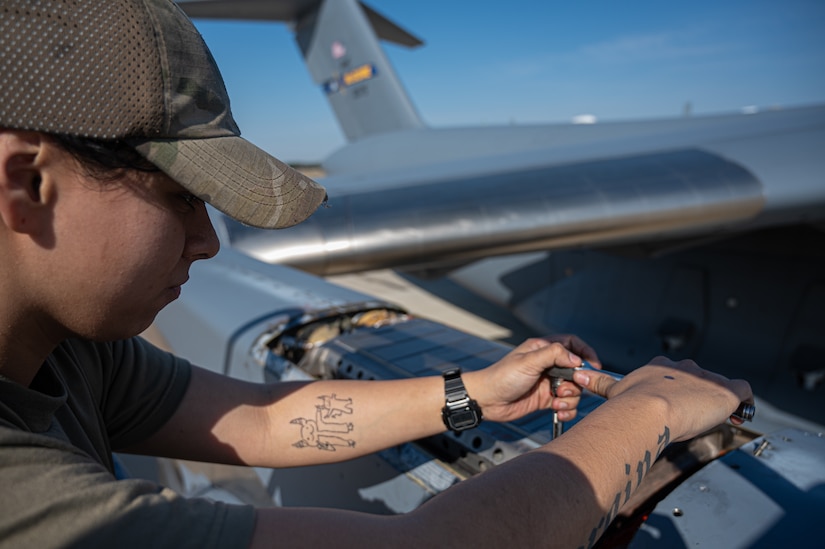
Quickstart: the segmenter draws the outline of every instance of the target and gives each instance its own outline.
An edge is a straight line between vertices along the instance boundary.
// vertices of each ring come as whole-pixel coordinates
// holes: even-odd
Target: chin
[[[76,336],[97,342],[101,342],[114,341],[126,339],[140,335],[146,331],[152,324],[157,313],[156,313],[145,319],[139,319],[135,317],[131,317],[128,322],[121,322],[113,321],[103,326],[97,326],[89,330],[85,333],[75,333]]]

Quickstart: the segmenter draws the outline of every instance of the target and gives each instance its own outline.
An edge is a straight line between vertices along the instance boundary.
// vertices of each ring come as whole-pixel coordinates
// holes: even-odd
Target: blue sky
[[[825,0],[573,1],[367,0],[369,5],[425,41],[425,46],[412,50],[385,44],[387,54],[425,122],[432,126],[519,124],[570,121],[575,115],[592,114],[600,120],[681,116],[688,101],[694,115],[737,111],[745,107],[790,107],[825,102]],[[224,74],[234,113],[245,137],[287,162],[318,162],[346,142],[319,87],[312,83],[290,31],[283,24],[259,22],[195,21]]]

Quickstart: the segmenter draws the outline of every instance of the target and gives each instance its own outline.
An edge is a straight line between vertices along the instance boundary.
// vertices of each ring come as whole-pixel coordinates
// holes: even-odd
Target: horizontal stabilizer
[[[421,45],[422,41],[371,8],[355,0],[200,0],[178,2],[183,10],[192,18],[263,20],[287,22],[295,32],[295,37],[312,78],[319,85],[326,96],[348,141],[355,141],[367,136],[396,131],[423,128],[423,123],[380,45],[379,38],[409,47]]]
[[[229,20],[272,21],[294,23],[308,13],[318,11],[322,0],[178,0],[178,3],[191,18]],[[387,18],[363,2],[359,2],[376,35],[382,40],[411,48],[423,45],[423,41]]]
[[[411,48],[423,45],[423,41],[409,32],[388,19],[367,5],[361,2],[360,4],[378,37],[382,40]]]

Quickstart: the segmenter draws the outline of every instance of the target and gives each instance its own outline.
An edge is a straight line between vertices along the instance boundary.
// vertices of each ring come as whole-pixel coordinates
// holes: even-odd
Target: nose
[[[217,254],[220,248],[220,242],[207,211],[205,204],[201,202],[195,206],[195,211],[187,217],[186,233],[186,243],[183,256],[192,261],[212,258]]]

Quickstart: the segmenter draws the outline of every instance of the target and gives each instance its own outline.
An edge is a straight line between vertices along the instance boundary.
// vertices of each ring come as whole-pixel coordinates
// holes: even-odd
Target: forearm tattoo
[[[638,488],[649,469],[670,442],[670,434],[668,426],[664,426],[664,430],[658,437],[656,455],[652,456],[649,450],[645,451],[644,457],[637,463],[634,471],[630,464],[625,464],[625,475],[627,480],[624,489],[616,494],[612,504],[607,513],[592,530],[588,539],[587,545],[582,547],[591,548],[616,516],[621,508],[630,498],[634,490]]]
[[[322,404],[316,405],[315,418],[305,418],[301,417],[293,419],[290,423],[300,426],[299,440],[292,445],[298,448],[312,447],[325,451],[336,451],[336,447],[355,447],[355,440],[346,436],[354,430],[353,423],[345,421],[345,416],[352,415],[352,398],[342,399],[335,394],[318,396]]]

